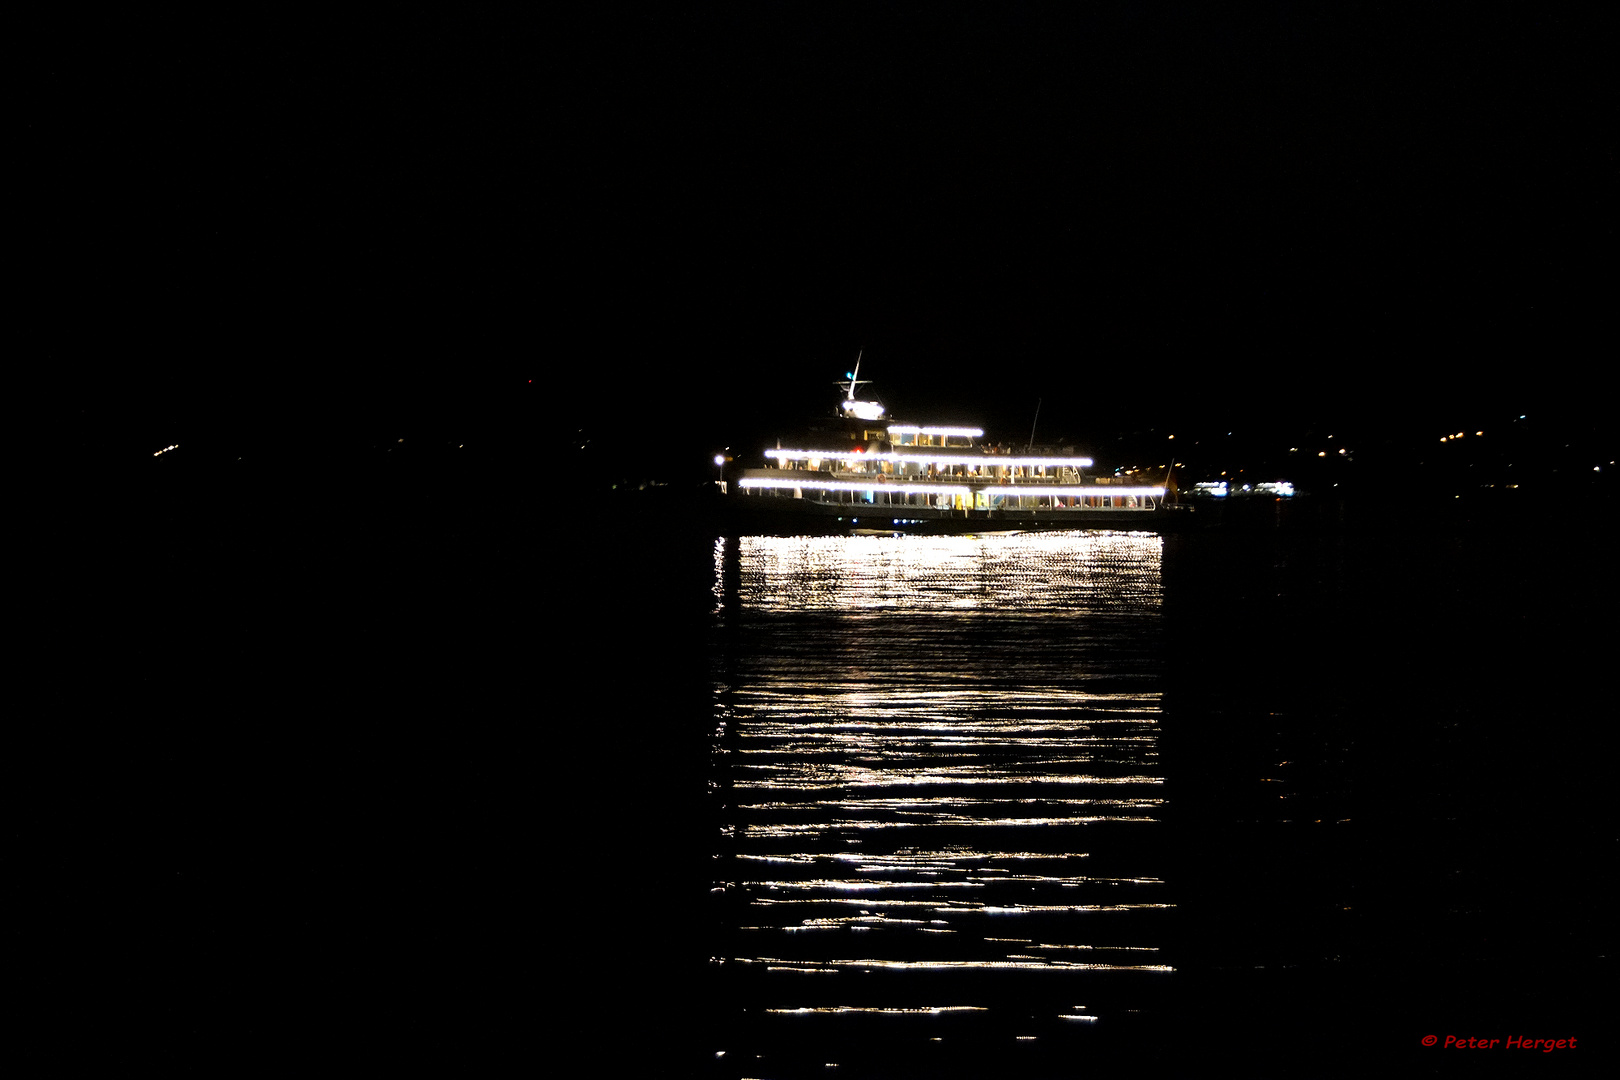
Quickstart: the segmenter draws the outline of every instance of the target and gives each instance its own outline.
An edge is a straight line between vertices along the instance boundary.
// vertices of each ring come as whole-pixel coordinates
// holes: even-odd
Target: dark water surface
[[[62,957],[30,992],[46,1014],[105,1016],[95,1045],[127,1063],[195,1076],[321,1067],[712,1076],[1077,1076],[1105,1069],[1184,1077],[1227,1062],[1251,1074],[1309,1076],[1523,1069],[1522,1059],[1420,1046],[1423,1036],[1579,1038],[1580,1051],[1534,1056],[1541,1071],[1582,1071],[1610,1053],[1602,990],[1612,973],[1609,653],[1614,571],[1599,531],[1518,519],[1466,518],[1402,527],[1354,516],[1163,537],[1104,533],[973,538],[728,538],[633,516],[563,530],[513,506],[503,485],[364,482],[361,501],[331,482],[322,501],[293,486],[225,500],[171,490],[128,512],[123,545],[86,541],[84,573],[62,598],[79,664],[52,716],[51,796],[27,802],[18,833],[39,841],[28,928]]]
[[[1327,527],[1233,528],[1184,536],[1090,534],[947,538],[727,538],[714,542],[711,768],[715,822],[711,1041],[721,1075],[1072,1075],[1105,1063],[1176,1075],[1220,1059],[1286,1076],[1522,1067],[1517,1060],[1422,1047],[1423,1036],[1584,1038],[1584,1044],[1539,1068],[1583,1070],[1605,1054],[1611,1028],[1588,991],[1610,967],[1605,885],[1613,848],[1600,737],[1611,711],[1600,688],[1613,574],[1591,535],[1458,520],[1400,532],[1348,522]]]

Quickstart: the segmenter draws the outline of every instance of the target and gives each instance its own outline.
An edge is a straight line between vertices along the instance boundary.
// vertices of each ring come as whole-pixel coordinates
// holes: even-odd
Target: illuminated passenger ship
[[[983,444],[984,431],[978,428],[890,423],[880,403],[856,398],[858,366],[844,383],[839,418],[798,445],[765,450],[766,466],[744,469],[734,480],[737,507],[752,519],[795,531],[910,532],[976,532],[1041,529],[1161,529],[1166,520],[1166,488],[1107,478],[1087,479],[1092,458],[1004,450]]]

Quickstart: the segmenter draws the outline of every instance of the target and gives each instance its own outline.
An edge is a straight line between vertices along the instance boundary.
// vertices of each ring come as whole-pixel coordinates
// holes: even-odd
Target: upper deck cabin
[[[887,432],[893,446],[913,448],[967,449],[975,447],[983,435],[982,429],[955,427],[927,427],[897,424],[888,426]]]
[[[979,448],[984,432],[980,428],[949,426],[926,426],[855,420],[850,418],[840,418],[812,426],[806,437],[798,441],[801,447],[838,451],[848,449],[851,445],[864,447],[868,452],[903,450],[973,450]]]
[[[1083,470],[1093,465],[1090,458],[982,444],[982,428],[896,424],[852,424],[835,435],[828,427],[796,446],[781,445],[765,451],[768,469],[751,471],[757,479],[767,472],[782,474],[820,473],[830,477],[872,477],[1038,483],[1083,483]]]

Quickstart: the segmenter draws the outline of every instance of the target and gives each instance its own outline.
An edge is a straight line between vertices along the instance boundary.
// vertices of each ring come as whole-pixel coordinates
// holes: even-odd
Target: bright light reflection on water
[[[1161,950],[1167,898],[1151,840],[1165,804],[1159,759],[1162,539],[1152,535],[1090,532],[970,537],[740,538],[718,540],[715,550],[715,784],[724,822],[716,847],[716,890],[731,928],[721,961],[749,973],[744,1006],[778,1017],[849,1013],[857,989],[862,1014],[947,1018],[940,1005],[981,1011],[1007,999],[1006,979],[1059,979],[1023,988],[1049,1019],[1106,1020],[1110,1001],[1123,1011],[1129,993],[1103,990],[1086,1017],[1075,1016],[1074,982],[1174,970]],[[873,983],[847,981],[881,970],[924,980],[880,984],[891,999],[873,1000]]]
[[[743,606],[763,611],[919,612],[978,607],[1008,611],[1072,610],[1073,605],[1090,601],[1158,605],[1163,537],[1144,533],[1075,532],[1071,533],[996,534],[974,537],[742,537],[738,542],[743,578],[739,599]]]

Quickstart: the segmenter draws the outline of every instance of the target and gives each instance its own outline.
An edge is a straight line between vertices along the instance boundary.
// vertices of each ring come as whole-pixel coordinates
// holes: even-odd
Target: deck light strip
[[[1162,497],[1167,490],[1162,487],[1082,486],[1046,486],[1034,484],[1011,486],[993,486],[973,489],[981,494],[1007,496],[1029,496],[1126,497]]]
[[[1094,459],[1083,457],[1029,457],[983,454],[962,455],[958,454],[870,453],[839,450],[824,451],[769,449],[764,456],[780,461],[797,460],[875,461],[881,462],[1000,467],[1062,467],[1091,468]]]
[[[969,486],[957,484],[936,484],[932,485],[855,483],[831,481],[807,481],[749,478],[737,481],[742,488],[806,489],[834,491],[853,491],[857,492],[880,491],[901,494],[969,494],[973,489]]]
[[[744,478],[737,482],[743,488],[802,489],[835,491],[882,492],[905,494],[979,493],[984,495],[1045,497],[1049,496],[1102,497],[1162,497],[1166,490],[1161,487],[1061,486],[1031,484],[1008,486],[977,487],[958,484],[906,484],[859,482],[818,481],[766,478]]]
[[[912,425],[890,425],[886,430],[891,434],[911,434],[951,436],[978,438],[984,435],[983,429],[964,427],[923,427]]]

